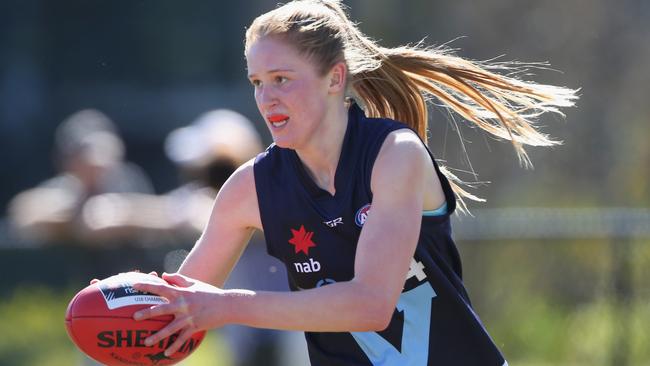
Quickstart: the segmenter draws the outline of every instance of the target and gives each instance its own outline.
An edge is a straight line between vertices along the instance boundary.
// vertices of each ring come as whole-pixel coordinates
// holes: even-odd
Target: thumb
[[[162,278],[170,284],[173,285],[180,287],[189,287],[193,285],[194,283],[190,278],[183,275],[179,273],[175,273],[171,274],[163,273]]]

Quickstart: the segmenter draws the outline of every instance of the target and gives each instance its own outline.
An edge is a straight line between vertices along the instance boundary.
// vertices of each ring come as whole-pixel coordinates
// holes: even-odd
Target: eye
[[[261,81],[257,79],[251,79],[250,82],[254,87],[258,87],[261,86]]]
[[[276,76],[274,79],[275,83],[278,84],[284,84],[288,79],[286,77],[282,76]]]

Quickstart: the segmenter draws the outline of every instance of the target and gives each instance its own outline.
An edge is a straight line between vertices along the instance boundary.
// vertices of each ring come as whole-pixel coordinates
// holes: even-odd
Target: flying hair
[[[345,61],[349,72],[349,90],[355,100],[362,106],[369,117],[390,118],[404,123],[417,132],[423,141],[427,143],[428,105],[432,99],[461,116],[467,121],[494,136],[511,142],[522,165],[526,167],[533,166],[523,146],[554,146],[562,143],[540,132],[535,124],[537,117],[548,112],[565,116],[559,108],[573,106],[577,98],[577,90],[521,80],[518,76],[530,68],[537,68],[544,65],[529,63],[480,62],[463,59],[446,46],[428,47],[421,43],[392,48],[383,47],[362,33],[346,14],[346,9],[340,0],[294,0],[256,18],[246,32],[245,47],[246,55],[253,41],[265,37],[276,37],[286,41],[314,63],[324,76],[337,62]],[[443,168],[443,172],[449,180],[464,209],[463,198],[481,200],[460,187],[459,179]]]

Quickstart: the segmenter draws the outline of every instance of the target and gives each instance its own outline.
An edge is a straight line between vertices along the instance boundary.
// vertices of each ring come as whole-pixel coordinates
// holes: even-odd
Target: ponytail
[[[534,123],[535,118],[546,112],[564,114],[557,108],[573,106],[576,99],[576,90],[524,81],[491,71],[495,69],[521,73],[534,64],[493,64],[472,62],[454,55],[449,51],[442,48],[424,48],[408,46],[390,49],[377,47],[364,49],[381,61],[376,69],[351,71],[354,91],[364,103],[369,114],[403,121],[416,131],[425,142],[427,141],[426,128],[428,120],[426,102],[433,97],[442,102],[445,107],[460,115],[466,120],[497,137],[511,141],[522,164],[526,166],[532,165],[523,145],[538,146],[552,146],[560,143],[537,130]]]
[[[364,108],[369,117],[390,118],[408,124],[426,143],[428,120],[427,104],[432,98],[442,102],[443,106],[458,114],[470,123],[497,137],[511,141],[521,164],[527,167],[532,165],[524,146],[550,146],[560,144],[536,128],[534,119],[547,112],[563,115],[559,108],[573,106],[577,97],[576,90],[524,81],[515,76],[538,64],[528,64],[473,62],[454,55],[451,51],[442,47],[432,48],[419,45],[385,49],[366,36],[350,21],[340,0],[295,0],[257,18],[246,32],[246,51],[255,39],[269,35],[284,37],[302,54],[311,58],[325,74],[336,62],[345,61],[349,69],[351,93]],[[463,207],[463,198],[481,200],[459,187],[460,180],[443,167],[442,171],[448,178]]]

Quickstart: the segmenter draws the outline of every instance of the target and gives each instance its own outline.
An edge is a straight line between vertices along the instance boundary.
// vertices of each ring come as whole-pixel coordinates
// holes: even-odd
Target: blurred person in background
[[[232,173],[242,164],[263,150],[261,138],[250,120],[241,114],[230,109],[218,109],[203,113],[192,124],[172,131],[165,140],[165,153],[177,167],[182,185],[166,195],[169,199],[170,212],[174,213],[175,226],[181,231],[188,232],[194,240],[199,236],[208,220],[213,201],[218,191]]]
[[[204,113],[190,124],[172,131],[165,140],[165,151],[167,156],[176,165],[181,185],[177,188],[160,195],[134,192],[118,193],[107,193],[93,197],[85,204],[83,216],[87,225],[92,227],[94,232],[117,233],[134,238],[146,236],[148,245],[178,244],[180,242],[192,242],[196,240],[207,222],[213,201],[219,189],[232,172],[241,164],[262,150],[261,139],[251,122],[242,115],[232,110],[220,109]]]
[[[93,226],[84,216],[84,205],[93,197],[110,192],[129,192],[152,193],[153,189],[150,179],[140,167],[133,163],[125,160],[125,145],[118,133],[116,127],[109,117],[95,109],[86,109],[75,112],[68,117],[56,128],[54,149],[55,163],[59,174],[39,184],[38,186],[19,193],[9,202],[8,215],[11,229],[21,239],[36,243],[80,243],[118,239],[114,237],[97,236],[93,230]]]

